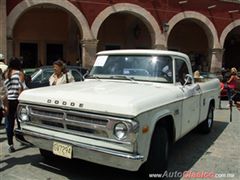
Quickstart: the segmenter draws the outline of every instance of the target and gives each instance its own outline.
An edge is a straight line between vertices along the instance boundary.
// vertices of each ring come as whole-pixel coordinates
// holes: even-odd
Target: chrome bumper
[[[15,133],[17,140],[18,140],[22,141],[22,137],[25,141],[25,143],[29,143],[39,148],[44,149],[50,151],[52,151],[53,142],[55,141],[65,143],[73,146],[73,153],[72,158],[75,158],[84,160],[99,164],[117,168],[126,170],[131,171],[137,171],[144,162],[144,156],[136,154],[127,153],[123,152],[95,146],[81,143],[80,142],[65,140],[62,138],[49,136],[49,135],[38,133],[40,132],[35,132],[27,130],[28,131],[21,129],[17,129],[16,128]]]

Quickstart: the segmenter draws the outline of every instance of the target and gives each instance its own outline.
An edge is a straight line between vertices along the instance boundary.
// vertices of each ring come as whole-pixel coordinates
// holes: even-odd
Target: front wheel
[[[206,134],[210,133],[213,125],[214,115],[214,108],[211,104],[208,111],[208,113],[207,117],[200,125],[200,131],[205,134]]]
[[[166,128],[162,127],[157,127],[154,132],[152,137],[150,149],[148,159],[146,163],[144,168],[146,173],[150,174],[153,173],[163,173],[167,170],[168,162],[169,144],[168,132],[167,132]]]

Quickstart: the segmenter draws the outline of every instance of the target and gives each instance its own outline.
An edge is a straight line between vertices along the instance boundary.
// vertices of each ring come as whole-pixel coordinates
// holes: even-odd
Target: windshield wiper
[[[88,78],[93,78],[99,80],[101,79],[99,76],[95,75],[88,75]]]
[[[110,76],[111,79],[115,79],[128,80],[135,82],[136,82],[134,78],[135,77],[131,77],[122,75],[113,75],[115,76]]]
[[[104,77],[99,76],[95,75],[89,75],[88,78],[93,78],[98,80],[105,79],[114,79],[125,80],[129,80],[133,82],[136,82],[134,78],[135,77],[131,77],[123,75],[115,75]]]

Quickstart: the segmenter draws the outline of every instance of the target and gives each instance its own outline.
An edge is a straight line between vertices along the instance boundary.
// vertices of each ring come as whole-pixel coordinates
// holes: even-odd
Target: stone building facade
[[[189,0],[184,1],[178,0],[102,0],[89,1],[91,0],[0,0],[0,52],[4,54],[8,58],[12,56],[23,56],[25,67],[33,67],[44,64],[50,64],[58,58],[62,58],[72,65],[80,61],[83,67],[91,68],[94,61],[96,52],[108,49],[132,49],[136,48],[155,49],[167,49],[184,52],[190,56],[193,66],[204,71],[210,71],[214,72],[219,70],[224,66],[228,68],[235,66],[240,69],[240,12],[239,14],[240,5],[239,1],[227,0],[203,0],[199,1]]]

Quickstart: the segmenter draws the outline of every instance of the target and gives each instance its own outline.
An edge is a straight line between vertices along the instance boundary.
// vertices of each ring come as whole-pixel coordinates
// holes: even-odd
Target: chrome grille
[[[132,143],[136,143],[137,134],[139,130],[139,123],[131,118],[135,117],[121,117],[109,115],[104,115],[91,112],[84,112],[76,110],[59,108],[55,107],[42,106],[38,105],[20,103],[18,107],[18,119],[21,115],[21,109],[25,108],[29,117],[29,121],[20,121],[25,125],[29,126],[33,126],[44,129],[61,132],[68,134],[101,140],[117,143],[121,143],[127,146]],[[128,138],[121,140],[117,139],[114,133],[114,127],[120,122],[122,122],[128,126]]]
[[[54,122],[43,120],[41,121],[43,125],[46,125],[54,127],[63,128],[64,128],[63,124],[61,123]]]
[[[52,111],[44,110],[33,108],[31,108],[31,113],[35,115],[47,117],[52,117],[62,119],[64,115],[61,111],[61,114],[60,112]]]
[[[66,118],[67,122],[68,120],[73,121],[85,123],[92,124],[94,124],[106,126],[108,122],[108,120],[98,119],[91,118],[77,115],[71,114],[67,114]]]
[[[46,128],[57,130],[63,130],[63,129],[69,133],[76,134],[82,133],[86,134],[97,135],[103,137],[108,137],[107,127],[108,121],[107,119],[101,118],[97,118],[87,113],[83,113],[75,112],[67,110],[57,109],[42,107],[33,106],[29,106],[30,114],[31,124],[39,126],[43,126]]]

